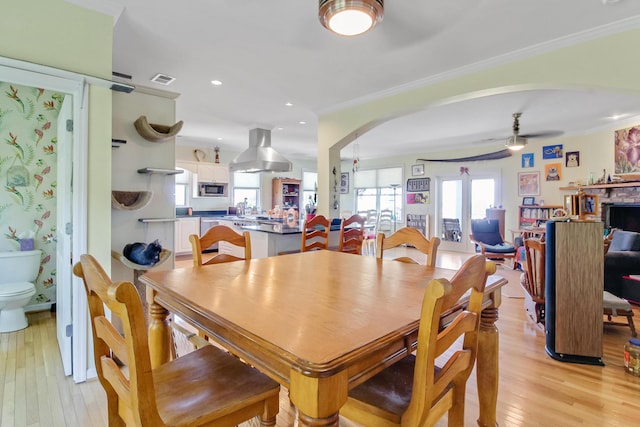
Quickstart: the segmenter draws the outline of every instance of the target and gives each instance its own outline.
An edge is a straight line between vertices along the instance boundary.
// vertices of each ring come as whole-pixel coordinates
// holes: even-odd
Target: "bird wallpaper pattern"
[[[33,248],[42,251],[41,263],[38,277],[35,282],[36,292],[29,305],[55,302],[56,290],[56,243],[57,151],[57,120],[65,95],[51,91],[4,82],[0,82],[0,183],[0,231],[3,238],[0,241],[0,251],[15,251],[30,248],[31,243],[28,239],[33,237]]]

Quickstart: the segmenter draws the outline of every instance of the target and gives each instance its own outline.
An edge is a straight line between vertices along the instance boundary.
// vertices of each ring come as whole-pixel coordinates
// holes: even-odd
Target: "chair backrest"
[[[95,364],[99,379],[107,395],[110,417],[117,415],[128,425],[164,425],[158,414],[155,398],[155,392],[148,346],[144,314],[139,296],[133,284],[125,281],[113,283],[101,266],[92,255],[81,255],[81,261],[74,266],[74,274],[83,279],[87,296],[92,327]],[[111,315],[119,318],[122,326],[122,335],[105,316],[103,303],[110,309]],[[120,365],[125,365],[129,369],[126,375]]]
[[[404,227],[389,236],[385,236],[384,233],[378,233],[376,247],[376,257],[382,259],[385,250],[391,249],[399,246],[405,244],[411,245],[421,252],[426,255],[426,265],[435,267],[438,247],[440,243],[440,239],[436,237],[428,239],[417,229],[409,227]],[[404,257],[394,258],[399,261],[419,264],[413,257]]]
[[[500,232],[500,223],[498,219],[471,219],[471,231],[472,239],[488,245],[498,245],[504,242]]]
[[[364,238],[365,228],[365,218],[358,215],[353,215],[348,218],[342,220],[340,231],[339,251],[344,252],[358,254],[362,254],[362,246]]]
[[[380,211],[376,228],[378,233],[382,232],[385,233],[390,233],[393,229],[393,211],[386,209]]]
[[[304,222],[301,243],[301,252],[320,249],[328,249],[329,243],[330,220],[322,215],[316,215],[311,219]]]
[[[495,263],[484,260],[482,255],[474,255],[466,261],[450,281],[443,279],[432,279],[426,289],[422,307],[418,336],[418,344],[414,372],[412,397],[409,407],[402,417],[402,425],[433,425],[424,421],[439,419],[450,407],[446,405],[436,405],[438,401],[448,390],[459,388],[464,400],[464,387],[475,363],[484,288],[487,277],[496,271]],[[447,324],[441,325],[441,315],[451,309],[465,293],[470,290],[470,299],[467,308],[461,311]],[[449,425],[463,425],[464,418],[454,421],[450,418]],[[436,369],[436,359],[441,368]],[[456,393],[453,404],[460,395]],[[461,345],[459,337],[463,337]]]
[[[244,231],[243,234],[239,234],[229,227],[222,225],[217,225],[208,229],[202,237],[194,234],[189,236],[192,248],[193,264],[197,267],[203,265],[215,264],[241,260],[247,260],[251,259],[251,243],[249,231]],[[203,261],[203,251],[218,242],[225,242],[243,249],[244,253],[244,257],[240,257],[225,253],[218,253]]]
[[[525,249],[527,283],[522,284],[535,302],[544,302],[545,298],[545,263],[546,245],[541,239],[535,238],[530,238],[523,241]]]

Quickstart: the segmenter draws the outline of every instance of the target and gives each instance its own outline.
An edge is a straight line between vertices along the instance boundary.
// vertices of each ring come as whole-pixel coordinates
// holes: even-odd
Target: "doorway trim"
[[[79,259],[79,255],[87,252],[87,177],[88,143],[88,85],[87,78],[79,74],[37,64],[0,57],[0,74],[3,80],[22,85],[58,91],[73,96],[73,147],[72,158],[73,189],[72,196],[73,210],[72,253],[68,256],[74,263]],[[88,371],[88,316],[86,308],[86,297],[81,280],[72,275],[71,279],[72,287],[71,299],[72,309],[72,374],[75,382],[85,381],[88,377],[95,376],[95,367]]]

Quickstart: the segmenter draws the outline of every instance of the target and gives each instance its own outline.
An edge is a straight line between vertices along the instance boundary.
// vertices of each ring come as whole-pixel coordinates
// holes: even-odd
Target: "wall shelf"
[[[640,181],[633,181],[631,182],[625,182],[613,183],[599,184],[576,186],[572,186],[560,187],[560,190],[577,190],[581,188],[584,189],[606,189],[626,187],[640,187]]]
[[[147,168],[142,168],[137,170],[138,173],[145,174],[154,174],[173,175],[180,174],[184,172],[183,170],[169,169],[157,168],[145,167]]]
[[[178,220],[175,218],[139,218],[138,221],[144,223],[158,223],[171,222],[175,222]]]

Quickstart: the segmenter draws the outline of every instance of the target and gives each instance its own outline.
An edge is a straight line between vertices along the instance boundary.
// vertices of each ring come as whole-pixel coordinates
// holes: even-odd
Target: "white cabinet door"
[[[199,182],[221,183],[229,183],[229,175],[228,166],[226,165],[211,163],[201,163],[197,165],[197,173]]]
[[[180,218],[176,221],[175,232],[175,254],[185,253],[189,253],[192,251],[189,236],[193,234],[199,235],[200,229],[200,217],[191,217],[189,218]]]

